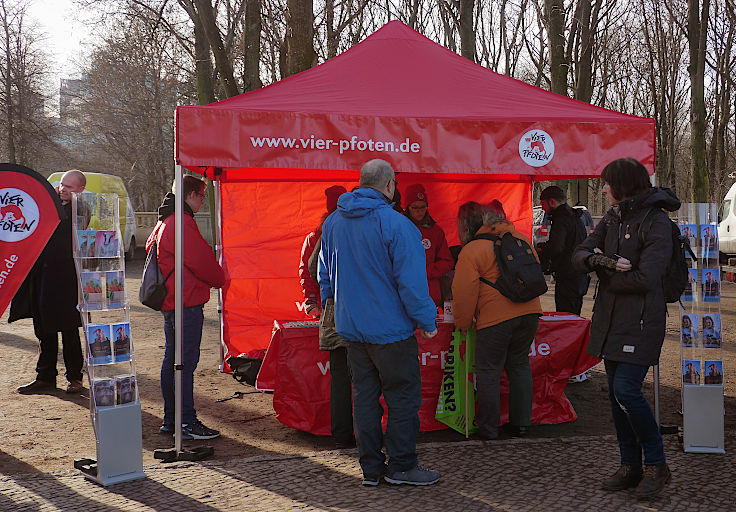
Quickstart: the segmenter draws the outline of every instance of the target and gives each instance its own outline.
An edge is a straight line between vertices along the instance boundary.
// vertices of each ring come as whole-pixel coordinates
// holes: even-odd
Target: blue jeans
[[[193,375],[199,361],[203,321],[203,305],[183,308],[182,369],[182,422],[186,424],[196,422],[196,416],[193,397]],[[165,351],[161,369],[161,388],[164,401],[164,416],[163,423],[169,425],[175,425],[175,396],[174,373],[175,351],[175,311],[163,311],[165,323]]]
[[[379,401],[382,392],[388,408],[388,420],[385,443],[389,459],[388,474],[411,469],[417,466],[416,439],[420,426],[418,414],[421,403],[421,381],[418,357],[418,344],[415,336],[388,344],[376,344],[356,342],[349,342],[348,353],[353,385],[353,415],[362,471],[365,476],[377,476],[381,474],[386,457],[382,451],[383,432],[381,423],[383,409]]]
[[[621,465],[635,467],[642,467],[642,451],[644,465],[658,465],[666,462],[661,434],[650,406],[642,392],[643,381],[648,371],[648,367],[627,363],[605,360],[605,367],[608,380],[609,398],[611,402],[613,418],[620,450],[621,460]]]

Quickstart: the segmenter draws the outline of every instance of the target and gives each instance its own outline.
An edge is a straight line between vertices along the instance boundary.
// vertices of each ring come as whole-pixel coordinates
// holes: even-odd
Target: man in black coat
[[[83,391],[82,379],[83,357],[79,332],[81,318],[77,309],[78,295],[77,273],[73,257],[72,215],[71,202],[73,193],[81,193],[86,185],[86,178],[80,170],[70,170],[63,175],[57,191],[65,214],[29,274],[12,301],[9,322],[24,318],[32,318],[35,336],[39,339],[39,356],[36,368],[37,375],[35,380],[16,389],[21,394],[42,393],[56,388],[58,340],[58,332],[62,333],[63,355],[68,383],[67,392],[74,393]]]
[[[549,268],[553,273],[555,280],[555,297],[556,311],[580,315],[582,307],[582,299],[588,289],[589,277],[574,270],[572,263],[572,254],[576,246],[586,238],[586,229],[581,219],[581,212],[569,206],[566,202],[565,192],[560,188],[553,185],[544,189],[540,196],[540,200],[542,208],[550,218],[551,224],[549,240],[537,245],[537,251],[543,268]]]

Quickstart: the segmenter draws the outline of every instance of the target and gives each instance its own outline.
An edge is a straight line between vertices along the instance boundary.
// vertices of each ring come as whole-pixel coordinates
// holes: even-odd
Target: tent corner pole
[[[175,172],[175,268],[174,276],[175,280],[175,362],[174,366],[175,394],[175,450],[178,456],[182,450],[182,379],[183,373],[182,359],[183,337],[183,275],[182,271],[183,265],[183,205],[184,199],[182,166],[177,164]]]

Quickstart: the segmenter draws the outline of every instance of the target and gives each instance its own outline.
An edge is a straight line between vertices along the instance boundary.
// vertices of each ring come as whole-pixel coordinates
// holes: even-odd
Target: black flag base
[[[154,450],[154,458],[159,459],[163,462],[188,461],[198,461],[206,459],[214,454],[214,447],[202,446],[191,449],[182,449],[178,454],[174,447],[166,449],[160,449]]]

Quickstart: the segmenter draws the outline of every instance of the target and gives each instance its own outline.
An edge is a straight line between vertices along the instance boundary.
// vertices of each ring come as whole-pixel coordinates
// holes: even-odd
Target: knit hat
[[[404,195],[406,208],[407,206],[416,201],[423,201],[428,203],[428,199],[424,187],[420,184],[414,184],[407,187]]]
[[[338,199],[342,194],[348,192],[344,187],[337,185],[334,186],[330,187],[325,190],[326,202],[326,207],[327,211],[331,213],[337,209],[337,203]]]

